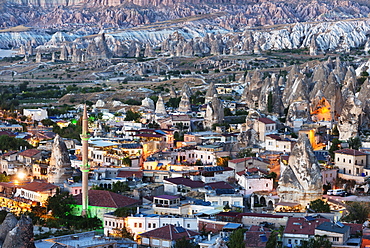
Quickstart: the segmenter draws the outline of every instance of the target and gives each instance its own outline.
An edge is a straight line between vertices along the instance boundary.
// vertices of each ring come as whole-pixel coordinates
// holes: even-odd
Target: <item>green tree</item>
[[[329,204],[320,199],[316,199],[318,200],[312,201],[310,203],[310,209],[311,209],[318,213],[328,213],[330,212],[330,208]]]
[[[175,244],[171,247],[174,248],[199,248],[199,245],[194,242],[194,241],[184,238],[186,237],[181,237],[183,238],[176,240]]]
[[[240,158],[253,157],[257,154],[253,153],[251,148],[245,148],[247,149],[240,150],[237,155],[237,158]]]
[[[330,248],[332,247],[332,243],[328,240],[326,236],[316,236],[313,238],[311,238],[307,241],[303,241],[301,245],[298,247],[303,248]]]
[[[115,193],[122,193],[130,190],[130,188],[126,182],[117,181],[112,184],[112,189],[111,191]]]
[[[270,114],[273,110],[273,97],[272,92],[269,92],[267,102],[267,109]]]
[[[169,102],[166,102],[167,107],[178,108],[179,106],[180,100],[181,102],[181,97],[177,97],[179,98],[171,98],[167,101]]]
[[[352,137],[348,139],[349,148],[353,149],[358,150],[362,145],[361,139],[357,136],[358,137]]]
[[[51,126],[56,125],[56,123],[52,121],[52,120],[48,118],[49,119],[45,119],[41,120],[41,123],[45,126]]]
[[[224,108],[224,116],[233,116],[232,112],[231,112],[230,108],[226,108],[228,107]]]
[[[126,112],[126,116],[124,120],[127,121],[139,121],[139,120],[141,116],[142,115],[138,112],[132,111],[133,110],[129,110]]]
[[[126,166],[131,167],[131,161],[130,157],[124,157],[122,160],[122,164]]]
[[[339,150],[340,148],[341,141],[338,141],[340,140],[336,138],[332,140],[332,143],[330,148],[329,149],[329,153],[333,161],[334,157],[334,151]]]
[[[370,213],[370,203],[368,202],[347,202],[347,206],[348,214],[342,218],[345,221],[359,223],[361,224],[365,222],[368,218]]]
[[[0,150],[5,151],[5,150],[9,151],[10,150],[17,150],[21,147],[32,148],[32,146],[26,141],[22,139],[12,137],[5,135],[1,135],[0,138]]]
[[[80,140],[80,135],[82,132],[82,126],[80,125],[69,124],[67,127],[61,128],[57,125],[54,125],[53,128],[53,132],[58,133],[61,137],[75,139]]]
[[[279,229],[275,230],[273,230],[266,244],[266,248],[282,248],[282,243],[281,238],[282,238],[285,227],[286,226],[280,226]]]
[[[73,207],[72,205],[76,204],[76,202],[73,196],[67,192],[62,192],[64,193],[56,192],[58,193],[53,196],[48,198],[46,202],[46,206],[48,211],[52,210],[52,215],[55,217],[62,218],[71,215],[72,209],[73,211]]]
[[[231,248],[245,248],[244,236],[245,230],[246,229],[238,229],[234,231],[230,234],[229,241],[227,244],[228,247]]]
[[[135,214],[136,212],[136,208],[134,207],[120,207],[122,208],[118,208],[114,211],[114,215],[118,217],[126,217],[132,214]]]

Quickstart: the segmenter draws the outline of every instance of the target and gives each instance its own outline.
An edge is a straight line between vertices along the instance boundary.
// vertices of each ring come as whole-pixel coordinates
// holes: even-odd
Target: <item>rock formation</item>
[[[57,184],[61,184],[65,182],[67,178],[71,177],[72,173],[73,173],[69,156],[68,150],[62,138],[57,134],[55,138],[54,137],[54,142],[52,147],[52,151],[50,159],[50,163],[48,169],[48,182],[51,183]]]
[[[64,45],[61,50],[60,56],[60,60],[64,61],[67,60],[68,60],[68,51],[65,45]]]
[[[211,129],[213,124],[219,123],[223,123],[224,119],[224,109],[222,101],[216,96],[215,94],[211,101],[207,103],[206,113],[204,119],[204,127]]]
[[[345,141],[352,137],[356,137],[358,135],[358,131],[360,123],[360,122],[359,118],[362,113],[362,103],[354,96],[350,96],[345,103],[342,109],[341,116],[339,117],[338,124],[339,136],[339,140],[343,140]]]
[[[218,94],[217,93],[214,83],[212,81],[209,86],[205,96],[205,103],[207,103],[211,101],[212,101],[214,96]]]
[[[191,108],[190,97],[186,91],[182,94],[182,96],[179,104],[178,111],[181,112],[186,113],[191,111]]]
[[[186,95],[190,98],[192,95],[192,91],[190,87],[189,87],[187,83],[184,83],[183,88],[182,86],[181,92],[182,94],[186,93]]]
[[[15,228],[17,224],[18,221],[14,215],[10,213],[8,213],[6,217],[0,227],[0,245],[2,245],[5,239],[9,232]]]
[[[300,204],[303,209],[312,201],[322,198],[322,179],[320,166],[318,163],[309,140],[306,134],[300,134],[297,142],[293,148],[289,158],[288,165],[281,175],[277,191],[280,198],[280,202],[291,202]]]
[[[166,112],[165,105],[163,99],[161,95],[159,95],[158,98],[156,105],[155,112],[155,114],[165,116],[167,115],[167,110]]]
[[[151,99],[147,97],[145,97],[142,101],[142,107],[144,107],[144,110],[147,111],[154,111],[155,109],[154,101]],[[163,103],[163,98],[162,101]]]
[[[177,98],[177,94],[175,88],[174,89],[173,85],[171,85],[170,90],[170,97],[173,98]]]
[[[34,248],[35,246],[34,242],[33,227],[32,220],[30,217],[22,215],[20,219],[17,223],[15,227],[9,231],[2,245],[3,248]],[[13,224],[14,220],[12,220]]]

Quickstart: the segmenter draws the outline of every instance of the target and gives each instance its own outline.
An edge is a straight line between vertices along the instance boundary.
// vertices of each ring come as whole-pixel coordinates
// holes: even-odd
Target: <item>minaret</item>
[[[86,105],[84,105],[83,115],[82,120],[82,132],[81,136],[82,146],[82,164],[81,168],[82,174],[82,211],[81,215],[84,216],[88,215],[88,172],[89,174],[90,167],[88,163],[88,142],[90,135],[89,137],[88,130],[88,119]]]

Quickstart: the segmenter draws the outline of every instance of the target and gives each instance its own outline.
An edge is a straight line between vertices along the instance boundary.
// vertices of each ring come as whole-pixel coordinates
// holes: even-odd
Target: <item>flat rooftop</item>
[[[38,241],[35,242],[35,246],[38,248],[50,248],[56,243],[72,248],[77,247],[83,248],[84,247],[91,247],[99,245],[99,246],[103,245],[107,245],[116,243],[116,240],[105,237],[101,235],[97,235],[96,233],[92,231],[93,232],[88,232],[68,235],[57,237],[42,240]]]

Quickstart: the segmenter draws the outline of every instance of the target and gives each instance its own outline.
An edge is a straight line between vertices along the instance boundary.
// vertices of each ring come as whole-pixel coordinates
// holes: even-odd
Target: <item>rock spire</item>
[[[290,156],[287,168],[282,172],[277,190],[281,202],[291,202],[300,204],[303,209],[312,201],[322,198],[322,181],[321,170],[317,160],[313,152],[313,150],[309,140],[306,134],[300,134],[297,143],[293,148]]]
[[[64,183],[66,179],[72,176],[73,170],[72,172],[71,162],[69,156],[68,150],[65,143],[61,137],[57,134],[55,138],[54,137],[54,142],[52,147],[52,151],[50,159],[50,164],[48,168],[48,179],[49,183],[60,184]]]

